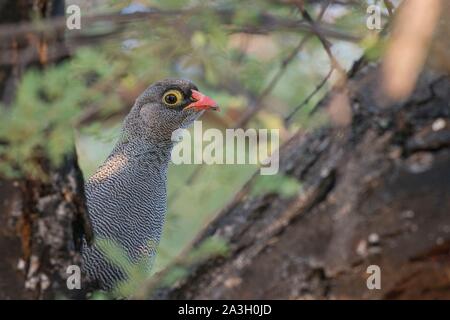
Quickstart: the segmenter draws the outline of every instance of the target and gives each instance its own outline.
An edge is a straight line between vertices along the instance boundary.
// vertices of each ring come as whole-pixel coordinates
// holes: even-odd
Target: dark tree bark
[[[85,290],[67,290],[66,279],[71,273],[67,273],[68,266],[73,265],[81,266],[81,258],[79,252],[79,246],[84,230],[88,230],[86,210],[83,195],[83,180],[75,157],[67,156],[64,167],[48,170],[52,180],[44,182],[26,178],[15,180],[0,179],[0,223],[2,227],[0,234],[0,250],[2,257],[0,264],[0,299],[17,299],[60,298],[65,297],[84,298]]]
[[[351,126],[344,128],[330,126],[307,134],[298,133],[280,150],[281,172],[300,181],[305,189],[297,196],[286,200],[276,193],[250,197],[251,181],[207,228],[196,242],[195,246],[213,234],[227,240],[231,250],[226,257],[218,257],[192,267],[190,275],[171,288],[159,290],[156,297],[175,299],[281,299],[335,299],[352,298],[357,299],[450,298],[450,154],[450,78],[431,71],[423,72],[414,94],[402,103],[388,105],[381,103],[379,66],[359,61],[351,72],[349,83],[349,96],[353,114]],[[368,265],[378,265],[381,270],[381,290],[369,290],[366,281],[370,275],[367,271]],[[331,92],[319,105],[326,105],[337,92]]]
[[[0,251],[2,255],[0,262],[0,299],[27,299],[69,297],[83,298],[86,292],[79,290],[68,291],[66,283],[68,265],[80,265],[81,261],[77,248],[85,231],[89,240],[91,236],[84,199],[83,179],[77,163],[75,152],[65,157],[62,167],[56,168],[49,165],[49,160],[36,157],[36,165],[39,165],[49,178],[45,182],[26,176],[20,179],[14,180],[0,176]],[[28,20],[32,10],[39,10],[43,18],[59,13],[51,8],[65,2],[60,0],[46,1],[24,1],[0,1],[1,12],[0,24]],[[22,74],[30,65],[24,64],[18,59],[15,64],[0,66],[0,91],[3,104],[8,105],[14,98],[16,86]],[[33,46],[25,39],[15,39],[11,43],[12,48],[18,50],[26,46]],[[43,68],[48,61],[43,56],[41,62],[32,66]],[[39,43],[44,44],[46,39],[42,38]],[[0,141],[7,145],[9,141]]]

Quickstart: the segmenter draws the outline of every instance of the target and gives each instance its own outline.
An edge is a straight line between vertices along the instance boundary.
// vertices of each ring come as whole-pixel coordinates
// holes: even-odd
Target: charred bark
[[[81,266],[81,257],[79,253],[79,244],[84,233],[89,227],[84,199],[83,181],[75,156],[68,156],[63,167],[52,169],[50,173],[50,180],[45,182],[26,178],[15,180],[0,179],[0,223],[2,227],[0,233],[0,251],[2,255],[0,266],[0,299],[44,299],[69,297],[76,298],[83,298],[86,291],[78,290],[68,290],[66,280],[73,272],[68,272],[68,267],[72,265]]]
[[[229,206],[221,212],[196,241],[195,247],[209,236],[220,236],[229,243],[230,249],[227,257],[218,257],[192,267],[188,277],[177,282],[173,287],[159,290],[156,297],[174,299],[306,299],[357,299],[450,298],[450,155],[450,80],[448,76],[429,71],[423,73],[413,95],[402,103],[387,104],[380,99],[380,75],[379,66],[360,61],[351,72],[349,83],[349,98],[353,113],[351,125],[345,128],[329,126],[310,133],[297,133],[280,151],[280,167],[282,172],[299,180],[303,186],[303,191],[293,198],[286,199],[275,193],[254,197],[249,195],[252,183],[248,183]],[[366,281],[370,275],[366,269],[371,265],[378,265],[381,271],[381,289],[368,290]],[[330,92],[318,106],[325,105],[337,92]]]
[[[83,298],[86,292],[79,290],[69,291],[66,285],[67,269],[69,265],[80,265],[81,259],[77,248],[84,233],[89,240],[91,236],[84,199],[83,180],[74,151],[62,161],[63,165],[58,168],[49,165],[49,161],[41,155],[36,157],[36,165],[40,166],[48,179],[39,179],[25,175],[19,179],[9,179],[0,175],[0,251],[2,255],[0,262],[0,299],[27,299],[69,297]],[[0,23],[5,23],[29,20],[32,10],[38,10],[43,18],[56,14],[65,13],[52,10],[58,5],[64,5],[64,1],[55,0],[51,1],[32,1],[0,2],[1,12]],[[16,87],[23,72],[31,65],[22,63],[18,58],[15,65],[0,66],[0,94],[2,98],[2,104],[7,106],[14,99]],[[24,46],[34,46],[23,39],[15,39],[11,43],[11,49],[17,50]],[[43,68],[49,62],[43,54],[41,62],[33,67]],[[35,50],[45,45],[46,38],[42,38]],[[0,142],[7,146],[9,141]]]

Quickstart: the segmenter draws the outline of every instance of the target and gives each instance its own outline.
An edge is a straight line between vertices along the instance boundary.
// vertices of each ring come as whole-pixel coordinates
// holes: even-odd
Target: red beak
[[[218,104],[211,98],[205,95],[200,92],[195,90],[191,90],[192,93],[191,96],[195,101],[190,104],[186,107],[183,109],[189,109],[193,108],[198,111],[202,110],[206,110],[210,109],[215,110],[219,110]]]

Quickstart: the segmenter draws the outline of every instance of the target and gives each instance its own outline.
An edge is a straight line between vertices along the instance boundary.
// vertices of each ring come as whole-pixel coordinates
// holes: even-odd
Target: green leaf
[[[280,195],[285,198],[287,198],[299,193],[301,190],[301,185],[298,180],[288,176],[281,174],[275,175],[264,175],[258,176],[252,186],[250,195],[256,196],[265,194],[270,193],[276,193]]]

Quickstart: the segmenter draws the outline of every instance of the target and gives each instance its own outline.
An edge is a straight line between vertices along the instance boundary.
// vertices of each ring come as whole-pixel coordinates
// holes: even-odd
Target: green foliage
[[[365,56],[368,60],[375,61],[379,59],[382,56],[386,49],[387,43],[385,39],[381,39],[376,35],[368,35],[368,36],[364,38],[361,42],[361,47],[365,50],[364,53]]]
[[[108,261],[121,270],[125,275],[127,279],[118,283],[115,289],[109,294],[103,294],[99,292],[94,293],[92,299],[106,299],[111,297],[130,297],[143,291],[146,291],[148,286],[153,288],[170,286],[187,275],[189,268],[210,258],[220,256],[225,256],[228,252],[228,245],[221,237],[209,237],[203,241],[200,245],[187,254],[188,255],[176,263],[170,266],[168,270],[158,282],[154,283],[149,280],[151,274],[150,272],[153,262],[144,256],[138,262],[132,262],[123,248],[117,243],[109,239],[97,239],[96,244],[104,254]],[[149,250],[156,250],[156,246],[152,243],[148,243]]]
[[[205,260],[212,256],[225,256],[228,252],[229,249],[226,241],[219,237],[212,236],[206,239],[195,249],[190,252],[188,256],[187,263],[190,264],[194,264]]]
[[[186,258],[172,266],[170,266],[168,271],[164,278],[157,285],[164,287],[168,287],[172,285],[176,282],[183,278],[188,274],[189,268],[195,265],[213,257],[222,256],[226,256],[229,250],[228,245],[225,240],[219,237],[212,236],[204,240],[198,247],[194,249],[188,254]]]
[[[149,277],[151,268],[153,261],[148,257],[143,255],[138,261],[133,262],[124,249],[116,242],[110,239],[97,239],[96,244],[104,254],[108,261],[118,268],[123,272],[127,279],[119,282],[112,292],[112,295],[118,297],[127,297],[133,294],[145,280]],[[156,251],[156,245],[152,242],[148,242],[147,249],[151,251]]]
[[[268,193],[276,193],[280,195],[285,198],[287,198],[299,193],[301,190],[301,185],[298,180],[288,176],[281,174],[266,176],[258,176],[252,185],[251,194],[254,196],[260,195]]]
[[[336,19],[335,26],[340,30],[355,33],[363,34],[368,31],[366,27],[366,22],[367,16],[366,14],[367,4],[363,1],[358,4],[354,6],[349,6],[345,12]]]
[[[5,107],[0,121],[0,140],[6,141],[8,145],[0,147],[0,157],[3,161],[0,166],[0,173],[7,176],[14,177],[24,175],[35,177],[45,178],[45,173],[38,164],[40,159],[49,159],[53,166],[59,166],[64,155],[74,149],[73,128],[86,105],[101,105],[105,114],[115,111],[120,107],[119,100],[114,92],[107,95],[96,89],[94,85],[100,86],[116,79],[114,73],[121,66],[108,64],[101,53],[87,49],[79,51],[71,61],[67,62],[41,70],[29,70],[23,77],[17,90],[15,102],[10,106]]]
[[[5,159],[5,170],[7,175],[17,175],[21,173],[27,173],[31,175],[40,175],[39,169],[32,160],[43,155],[47,155],[53,164],[58,165],[62,159],[62,155],[66,153],[73,148],[73,144],[71,122],[80,110],[80,95],[82,88],[81,84],[67,77],[68,64],[62,66],[48,69],[44,72],[40,72],[33,70],[26,73],[17,92],[17,97],[14,104],[8,107],[0,119],[0,139],[8,142],[8,147],[0,150],[0,158]]]

